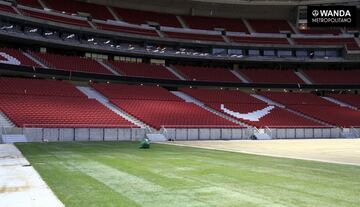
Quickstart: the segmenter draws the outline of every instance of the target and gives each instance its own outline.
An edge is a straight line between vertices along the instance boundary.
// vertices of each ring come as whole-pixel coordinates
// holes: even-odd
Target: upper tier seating
[[[145,24],[148,22],[155,22],[161,25],[162,26],[177,27],[181,27],[180,23],[177,19],[175,15],[171,14],[142,11],[127,9],[118,8],[114,8],[118,15],[120,17],[125,21],[133,24],[137,24],[142,25],[140,24]]]
[[[10,6],[0,4],[0,11],[3,12],[12,13],[16,13],[14,9]]]
[[[90,28],[90,27],[89,23],[85,20],[77,19],[72,18],[58,15],[52,14],[48,12],[38,12],[30,10],[20,9],[19,9],[22,13],[23,15],[41,19],[49,21],[71,25],[75,26],[86,27]]]
[[[234,42],[240,43],[253,44],[284,44],[288,45],[289,43],[287,39],[285,38],[278,38],[260,37],[256,37],[248,36],[244,37],[234,36],[229,36],[229,39]]]
[[[144,29],[140,28],[128,27],[116,25],[99,23],[93,23],[98,29],[111,31],[116,32],[127,33],[139,35],[150,36],[158,37],[158,35],[155,30],[151,29]]]
[[[262,33],[279,33],[282,31],[289,31],[293,33],[293,31],[291,27],[286,20],[277,20],[259,19],[249,19],[247,20],[251,26],[255,31],[255,32]]]
[[[297,44],[302,45],[337,45],[341,46],[346,45],[349,50],[356,50],[360,49],[354,38],[294,38],[294,42]]]
[[[93,99],[89,99],[83,94],[73,85],[65,81],[28,79],[10,78],[1,77],[0,80],[0,112],[2,112],[14,123],[19,127],[34,127],[57,128],[92,128],[105,127],[107,128],[136,127],[126,120],[112,112],[112,111]]]
[[[285,105],[290,108],[306,115],[328,123],[338,126],[343,127],[360,126],[360,111],[356,111],[346,107],[342,107],[319,97],[315,95],[307,93],[292,93],[270,92],[261,92],[260,94],[280,103]]]
[[[272,83],[285,84],[304,83],[292,70],[285,70],[257,69],[241,69],[240,71],[253,82],[256,83]]]
[[[30,59],[22,53],[22,51],[9,48],[0,48],[0,52],[5,53],[4,56],[8,55],[12,57],[18,59],[16,60],[20,61],[21,66],[22,65],[29,66],[41,67],[39,65]],[[4,62],[6,61],[10,61],[6,58],[1,56]]]
[[[180,90],[185,93],[203,102],[220,103],[232,103],[253,104],[262,104],[264,103],[260,100],[251,96],[248,94],[240,91],[230,90],[225,90],[203,89],[199,89],[181,88]]]
[[[0,77],[0,94],[16,95],[49,96],[53,96],[62,97],[60,96],[69,97],[76,97],[85,98],[86,96],[78,90],[73,85],[68,82],[64,81],[48,80],[26,79],[14,78]]]
[[[95,60],[87,58],[83,58],[78,56],[68,56],[51,54],[47,53],[43,53],[33,52],[32,54],[40,59],[50,67],[62,70],[81,72],[93,73],[102,74],[113,75],[113,73],[108,70]]]
[[[222,18],[195,16],[182,16],[183,19],[187,25],[191,28],[195,29],[210,30],[214,30],[214,28],[221,28],[226,29],[226,31],[240,32],[249,33],[246,27],[241,19]]]
[[[322,125],[294,114],[278,107],[270,106],[260,100],[253,97],[246,93],[240,91],[228,90],[199,89],[181,88],[181,91],[203,102],[207,105],[216,110],[236,118],[242,122],[257,127],[280,127],[278,128],[287,127],[320,127]]]
[[[229,69],[221,68],[215,68],[199,67],[187,66],[183,66],[177,65],[179,66],[175,66],[188,80],[199,81],[207,81],[228,82],[241,82],[241,80],[234,75]]]
[[[358,95],[352,94],[334,94],[330,95],[330,96],[340,101],[355,107],[359,109],[360,109],[360,95],[356,94]]]
[[[30,7],[36,8],[43,9],[43,8],[39,2],[38,0],[16,0],[16,1],[18,4]]]
[[[187,33],[169,32],[164,32],[164,34],[170,38],[185,39],[193,40],[204,41],[225,42],[221,35],[215,35],[199,34]]]
[[[119,61],[109,61],[109,63],[113,66],[115,66],[113,68],[121,74],[125,74],[126,76],[143,77],[155,78],[166,79],[174,79],[174,80],[178,79],[177,77],[168,70],[163,65],[159,65],[142,63],[134,63]]]
[[[117,84],[91,84],[94,88],[105,96],[111,99],[121,99],[144,100],[152,100],[175,101],[181,101],[181,99],[169,92],[165,89],[160,87],[152,86],[131,85]]]
[[[360,70],[326,70],[319,69],[315,70],[303,70],[303,71],[314,83],[319,84],[360,84]]]
[[[123,110],[154,128],[159,129],[163,126],[170,128],[239,128],[239,126],[206,110],[192,103],[188,103],[181,101],[174,101],[138,100],[116,100],[114,99],[110,101]]]
[[[46,5],[50,8],[54,10],[61,11],[59,12],[65,11],[65,12],[74,14],[78,12],[82,12],[91,14],[93,18],[98,19],[105,20],[110,19],[114,19],[112,15],[106,7],[106,6],[77,1],[71,0],[53,1],[55,0],[43,0]]]

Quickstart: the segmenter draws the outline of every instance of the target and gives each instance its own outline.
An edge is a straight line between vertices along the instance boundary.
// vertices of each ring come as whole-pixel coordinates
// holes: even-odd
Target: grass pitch
[[[262,206],[290,207],[295,206],[337,207],[354,206],[358,207],[360,202],[360,167],[289,159],[201,149],[157,144],[152,144],[151,149],[145,150],[138,149],[138,143],[122,142],[70,142],[68,143],[24,143],[16,145],[40,174],[63,203],[68,207],[100,207],[121,206],[128,207],[135,206],[158,207],[184,207],[189,206],[193,207]]]

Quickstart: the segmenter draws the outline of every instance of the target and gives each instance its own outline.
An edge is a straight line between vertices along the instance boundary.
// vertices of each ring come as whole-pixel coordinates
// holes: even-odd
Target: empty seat
[[[354,38],[293,38],[294,42],[299,45],[329,45],[329,46],[333,45],[338,46],[342,46],[346,45],[346,47],[350,50],[356,50],[360,49],[359,45],[357,43]]]
[[[255,44],[283,44],[288,45],[289,43],[287,39],[285,38],[262,37],[244,36],[229,36],[230,40],[234,42],[240,43]]]
[[[158,36],[158,35],[155,30],[151,29],[146,29],[130,27],[123,26],[110,24],[98,23],[93,23],[98,29],[111,31],[116,32],[127,33],[140,35],[149,36]]]
[[[175,101],[181,101],[181,99],[169,92],[165,89],[161,87],[153,86],[132,85],[118,84],[103,84],[97,83],[99,84],[91,84],[94,88],[105,96],[111,99],[121,99],[144,100],[154,100]]]
[[[56,14],[44,11],[42,12],[32,11],[34,10],[19,9],[23,15],[32,17],[49,21],[66,24],[75,26],[86,27],[90,28],[91,27],[87,21],[82,19],[76,18],[72,18],[71,16],[67,17],[63,15],[57,14],[59,15]]]
[[[241,80],[234,75],[229,69],[223,68],[202,67],[186,66],[179,66],[181,65],[175,66],[177,70],[179,70],[188,80],[199,81],[207,81],[226,82],[241,82]]]
[[[355,107],[359,109],[360,109],[360,95],[356,94],[331,94],[330,97],[334,98],[340,101]]]
[[[16,1],[18,4],[30,7],[36,8],[43,9],[43,8],[39,2],[38,0],[16,0]]]
[[[274,70],[268,69],[241,69],[241,72],[253,82],[256,83],[268,83],[287,84],[291,84],[304,83],[294,72],[293,70],[282,70],[272,69]]]
[[[292,33],[293,33],[293,31],[291,27],[286,20],[280,20],[262,19],[249,19],[248,21],[251,26],[256,32],[261,33],[279,33],[282,31],[288,31]]]
[[[163,126],[167,128],[239,128],[241,127],[204,109],[192,103],[188,103],[181,101],[167,101],[145,100],[116,100],[114,99],[110,101],[123,110],[142,121],[155,128],[159,129]]]
[[[217,17],[213,17],[193,16],[182,16],[183,19],[190,28],[196,29],[209,30],[213,30],[216,28],[222,28],[228,31],[249,33],[248,32],[248,31],[242,20],[242,19],[223,18]]]
[[[134,63],[119,61],[109,61],[109,62],[113,67],[115,70],[122,74],[124,74],[128,76],[141,77],[155,78],[166,79],[174,79],[174,80],[178,79],[177,77],[168,70],[163,65],[159,65],[142,63]]]
[[[147,22],[152,22],[160,24],[162,26],[177,27],[181,27],[180,23],[177,19],[175,15],[171,14],[152,12],[127,9],[119,8],[114,8],[118,15],[120,17],[125,21],[134,24],[140,24],[138,25],[149,23]]]
[[[106,20],[109,19],[114,19],[112,15],[106,6],[84,2],[69,0],[64,0],[60,1],[56,0],[44,0],[44,3],[50,8],[57,11],[71,13],[75,13],[80,12],[87,13],[91,14],[92,17],[96,19]]]
[[[303,71],[314,83],[319,84],[352,84],[357,85],[355,84],[360,84],[360,78],[359,80],[360,74],[360,70],[337,70],[315,69],[311,69],[309,70],[303,70]]]
[[[188,33],[170,32],[164,32],[165,35],[171,38],[182,39],[190,40],[205,41],[223,42],[225,42],[224,41],[222,37],[223,36],[217,35],[197,34],[193,33]]]
[[[33,52],[32,55],[33,55],[40,59],[45,63],[51,68],[52,68],[69,71],[83,72],[90,73],[104,74],[109,75],[110,75],[114,74],[99,63],[93,59],[80,57],[78,56],[69,56],[44,53]]]
[[[8,59],[8,55],[11,56],[10,59],[12,58],[16,58],[16,60],[20,62],[20,65],[31,66],[40,67],[37,63],[25,56],[21,50],[19,50],[8,48],[0,48],[0,52],[4,54],[1,55],[0,56],[1,59],[2,57],[2,63],[16,64],[16,61],[14,62]],[[7,56],[5,57],[3,56]]]

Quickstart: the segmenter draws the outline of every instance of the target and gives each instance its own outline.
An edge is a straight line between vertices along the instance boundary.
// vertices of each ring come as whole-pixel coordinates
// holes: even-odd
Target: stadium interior
[[[86,141],[137,141],[147,138],[153,141],[244,140],[360,138],[360,1],[316,0],[312,1],[272,0],[150,0],[0,0],[0,143]],[[309,27],[306,17],[308,5],[338,6],[336,5],[356,6],[358,23],[357,27]]]

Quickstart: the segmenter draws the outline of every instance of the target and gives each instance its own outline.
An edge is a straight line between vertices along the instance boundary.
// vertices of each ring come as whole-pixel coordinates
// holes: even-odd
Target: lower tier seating
[[[340,101],[355,107],[359,109],[360,109],[360,95],[358,94],[354,95],[356,94],[334,94],[330,95],[331,97],[336,99]]]
[[[260,100],[255,98],[244,92],[235,90],[225,90],[203,89],[199,89],[181,88],[180,90],[185,93],[203,102],[222,103],[227,103],[256,104],[261,104],[264,103]]]
[[[0,11],[3,12],[12,13],[16,13],[14,9],[10,6],[0,4]]]
[[[260,19],[248,19],[248,21],[251,26],[256,32],[261,33],[279,33],[282,31],[289,31],[293,33],[293,31],[291,27],[286,20],[278,20]]]
[[[346,107],[334,106],[330,106],[298,105],[292,105],[288,107],[291,108],[302,113],[315,118],[331,124],[334,125],[342,127],[360,127],[360,111],[357,111]]]
[[[261,127],[284,128],[288,127],[291,128],[299,127],[303,128],[310,127],[322,127],[323,125],[302,117],[283,109],[274,106],[270,106],[264,102],[258,99],[253,97],[246,93],[239,91],[231,90],[233,91],[225,90],[203,89],[194,89],[182,88],[181,91],[201,101],[210,107],[220,112],[237,119],[242,122],[252,126]]]
[[[116,114],[95,100],[85,98],[63,97],[46,96],[12,95],[5,95],[1,94],[0,103],[0,111],[4,113],[9,119],[19,127],[34,127],[57,128],[122,128],[135,127],[134,125]]]
[[[139,77],[157,78],[164,79],[173,79],[175,80],[179,79],[162,65],[149,64],[141,63],[134,63],[119,61],[109,61],[109,62],[113,67],[115,70],[121,74],[124,74],[128,76]]]
[[[165,89],[161,87],[151,86],[132,85],[118,84],[92,84],[93,89],[94,88],[105,96],[110,99],[119,99],[142,100],[153,100],[174,101],[182,101],[182,100]]]
[[[80,97],[85,98],[86,96],[78,90],[70,83],[65,81],[51,80],[26,79],[20,78],[14,78],[0,77],[0,94],[17,95],[25,95],[42,96],[75,97]]]
[[[141,100],[117,100],[113,99],[111,102],[123,110],[154,128],[159,129],[163,126],[170,128],[239,128],[240,126],[216,115],[192,103],[188,103],[181,101],[167,101]]]
[[[270,99],[285,105],[287,107],[294,110],[302,113],[306,115],[330,124],[337,126],[343,127],[360,126],[360,112],[346,107],[342,107],[338,105],[328,101],[318,96],[308,93],[292,93],[270,92],[261,92],[260,94]]]
[[[247,124],[260,128],[268,127],[271,128],[297,128],[320,127],[324,127],[324,125],[318,123],[308,119],[302,117],[283,109],[274,106],[270,106],[264,103],[262,104],[249,104],[227,103],[222,106],[236,114],[234,114],[225,112],[220,103],[208,103],[206,104],[216,110],[236,118],[240,121]]]
[[[175,66],[188,80],[199,81],[206,81],[227,82],[241,82],[241,80],[234,75],[229,69],[221,68],[200,67],[186,66],[181,66],[177,65],[179,66]]]

